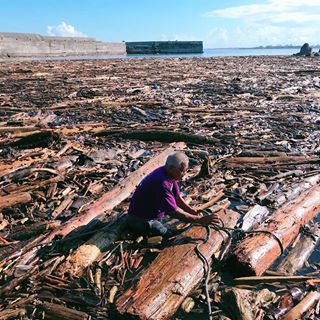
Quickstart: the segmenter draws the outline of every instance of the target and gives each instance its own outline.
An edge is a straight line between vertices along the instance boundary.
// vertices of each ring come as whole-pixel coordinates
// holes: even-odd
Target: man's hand
[[[212,224],[220,224],[221,222],[217,215],[213,214],[210,215],[199,217],[196,222],[204,226],[206,226]]]
[[[204,215],[196,210],[192,209],[190,209],[189,212],[190,214],[201,217],[202,216]]]

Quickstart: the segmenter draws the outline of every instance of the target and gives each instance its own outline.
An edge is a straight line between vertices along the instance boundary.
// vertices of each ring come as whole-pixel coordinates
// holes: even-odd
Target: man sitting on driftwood
[[[182,179],[188,168],[189,159],[183,152],[177,152],[168,156],[165,165],[158,168],[145,177],[137,187],[131,200],[128,213],[128,227],[131,231],[142,235],[161,236],[169,237],[177,233],[165,225],[162,220],[167,215],[172,218],[178,219],[184,222],[191,223],[195,223],[203,225],[208,225],[214,223],[219,223],[217,216],[215,215],[204,216],[200,213],[190,207],[182,198],[179,190],[178,181]]]

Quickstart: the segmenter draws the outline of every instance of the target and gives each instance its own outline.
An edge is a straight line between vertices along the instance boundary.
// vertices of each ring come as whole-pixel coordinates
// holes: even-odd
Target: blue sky
[[[234,47],[246,47],[264,45],[293,44],[300,45],[306,42],[313,44],[319,43],[320,25],[320,0],[228,0],[222,1],[214,0],[61,0],[0,0],[0,32],[26,32],[60,36],[88,36],[104,41],[176,40],[203,40],[205,48]]]

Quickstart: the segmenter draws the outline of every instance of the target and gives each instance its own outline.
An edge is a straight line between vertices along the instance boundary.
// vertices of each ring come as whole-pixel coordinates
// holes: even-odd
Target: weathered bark
[[[17,194],[17,192],[23,192],[32,191],[41,188],[46,185],[53,183],[56,183],[62,180],[62,178],[61,176],[57,176],[45,180],[39,181],[33,181],[33,183],[26,184],[13,188],[13,190],[10,190],[11,189],[7,188],[6,191],[9,189],[10,191],[10,192],[14,192],[14,194]]]
[[[26,310],[23,308],[17,308],[15,309],[7,309],[0,311],[0,318],[1,320],[12,319],[19,319],[24,316],[26,315]]]
[[[223,161],[226,167],[231,169],[241,167],[249,167],[256,166],[263,167],[274,166],[295,165],[302,164],[319,163],[320,159],[318,157],[296,156],[279,156],[277,157],[240,157],[228,158]]]
[[[56,218],[66,209],[72,204],[74,196],[74,194],[72,194],[65,197],[65,198],[55,210],[53,211],[51,216],[55,219]]]
[[[216,145],[223,142],[216,138],[194,134],[186,132],[181,132],[166,130],[159,130],[151,129],[137,130],[131,129],[126,131],[122,130],[106,131],[102,131],[97,134],[99,136],[104,136],[119,137],[127,139],[134,139],[144,141],[151,141],[168,142],[166,143],[182,141],[186,143],[191,143],[209,145]]]
[[[276,207],[278,207],[289,201],[290,201],[296,198],[304,191],[320,183],[320,176],[319,174],[308,177],[300,182],[292,184],[288,189],[287,187],[284,191],[282,188],[277,189],[271,197],[266,197],[269,202],[270,200],[275,203]]]
[[[126,215],[118,219],[116,219],[98,232],[91,238],[85,243],[78,248],[68,257],[64,263],[60,265],[57,271],[61,276],[67,275],[76,276],[81,276],[85,270],[85,268],[93,263],[99,256],[103,252],[119,237],[125,226]]]
[[[32,199],[30,193],[26,192],[21,192],[23,193],[14,194],[10,194],[6,196],[1,196],[0,201],[0,209],[13,207],[13,206],[27,203],[31,201]]]
[[[280,264],[277,268],[278,272],[286,274],[293,274],[302,268],[309,257],[313,251],[319,240],[320,234],[320,229],[316,228],[311,234],[305,234],[299,242],[289,253]]]
[[[258,227],[262,221],[264,221],[269,214],[269,210],[265,207],[258,205],[256,205],[250,209],[245,215],[243,219],[242,228],[242,230],[246,231],[254,229]]]
[[[43,244],[52,241],[57,236],[65,236],[71,232],[87,224],[100,214],[112,209],[128,197],[129,197],[134,190],[137,184],[147,175],[165,162],[167,156],[172,153],[176,149],[181,149],[186,146],[182,143],[177,143],[165,149],[165,150],[153,158],[140,168],[134,172],[128,177],[123,180],[115,187],[90,204],[84,212],[81,212],[69,220],[59,228],[49,234],[42,242]],[[25,254],[22,258],[22,264],[27,264],[30,259],[35,256],[37,249],[35,249]]]
[[[253,320],[257,319],[256,316],[260,310],[261,307],[264,307],[272,302],[275,298],[276,294],[266,289],[258,291],[245,290],[245,289],[232,288],[227,290],[223,297],[224,304],[226,309],[232,314],[232,319],[239,320]]]
[[[196,226],[183,233],[171,246],[164,249],[161,253],[144,272],[137,283],[118,299],[116,306],[118,313],[123,316],[129,316],[135,319],[168,319],[177,309],[189,293],[199,282],[202,278],[204,268],[203,263],[195,252],[196,243],[195,239],[206,239],[207,231],[205,227]],[[209,261],[214,253],[218,251],[224,240],[228,238],[227,234],[223,232],[212,231],[211,235],[206,243],[201,245],[200,250]],[[239,214],[230,210],[220,211],[218,215],[227,227],[234,227],[239,217]]]
[[[247,149],[249,150],[243,150],[240,155],[241,155],[241,157],[251,158],[254,157],[285,157],[288,155],[284,152],[274,151],[267,151],[251,150]]]
[[[316,304],[320,299],[320,293],[316,291],[312,291],[314,292],[310,292],[300,301],[301,302],[288,312],[284,318],[284,320],[296,320],[301,319],[303,314],[310,310],[310,309],[316,305]]]
[[[0,296],[13,295],[15,295],[15,288],[20,284],[31,276],[38,268],[39,267],[35,267],[31,269],[24,274],[19,277],[17,277],[12,280],[0,288]]]
[[[229,164],[243,165],[250,164],[267,164],[280,163],[284,164],[291,163],[299,163],[303,162],[304,163],[310,161],[319,161],[319,158],[314,157],[300,156],[274,156],[272,157],[238,157],[228,158],[223,161]]]
[[[276,307],[269,309],[266,315],[266,319],[275,320],[282,319],[285,314],[299,301],[304,297],[305,293],[300,289],[296,287],[294,287],[290,289],[283,295],[282,295],[277,303]]]
[[[44,301],[41,305],[45,313],[45,318],[43,319],[62,320],[68,319],[73,320],[86,320],[90,318],[91,318],[87,313],[73,309],[63,306],[63,305],[45,302]]]
[[[271,232],[282,242],[283,248],[286,248],[298,234],[301,226],[316,216],[320,208],[320,186],[317,185],[302,193],[297,199],[286,204],[275,212],[271,218],[258,229]],[[229,265],[232,272],[237,275],[261,275],[275,260],[281,253],[281,248],[275,238],[271,235],[263,233],[257,233],[245,239],[237,245],[236,249],[229,259]]]
[[[254,317],[252,305],[252,300],[253,296],[252,291],[243,289],[232,288],[232,289],[226,292],[224,296],[224,301],[228,310],[232,315],[233,319],[238,320],[254,320]]]
[[[273,283],[277,282],[281,283],[294,282],[305,282],[309,280],[313,280],[313,276],[289,276],[283,275],[285,276],[252,276],[236,278],[234,280],[234,284],[237,285],[255,285],[265,283]]]
[[[6,175],[14,172],[14,171],[29,167],[30,165],[38,163],[42,161],[45,161],[48,157],[52,156],[52,151],[50,151],[46,149],[45,149],[41,152],[44,154],[41,154],[41,158],[33,158],[25,160],[17,160],[9,164],[4,162],[0,162],[0,177],[2,177]]]
[[[0,132],[23,132],[34,131],[38,129],[40,129],[39,128],[32,126],[25,126],[21,127],[15,126],[3,126],[5,127],[0,127]]]
[[[61,103],[56,103],[51,106],[51,107],[47,109],[52,111],[57,110],[68,109],[73,108],[79,105],[81,106],[85,104],[100,103],[103,107],[107,108],[116,107],[121,107],[142,106],[159,106],[163,104],[163,101],[157,100],[151,100],[129,101],[109,101],[104,97],[101,98],[99,97],[96,98],[79,100],[65,101]]]
[[[48,230],[52,230],[60,226],[61,222],[59,221],[54,221],[50,222],[45,222],[35,223],[31,225],[22,226],[14,227],[13,228],[8,237],[9,239],[16,240],[24,240],[29,239],[37,235],[42,234],[48,231]]]

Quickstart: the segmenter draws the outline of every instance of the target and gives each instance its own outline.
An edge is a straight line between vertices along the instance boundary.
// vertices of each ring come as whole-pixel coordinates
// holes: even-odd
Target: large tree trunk
[[[181,235],[172,246],[166,248],[152,263],[142,275],[137,283],[118,299],[116,306],[118,313],[123,316],[128,316],[137,319],[145,319],[152,320],[168,319],[177,309],[189,293],[199,282],[202,278],[204,268],[203,263],[195,252],[196,241],[200,239],[206,239],[207,231],[205,227],[195,226]],[[209,262],[213,254],[219,250],[224,240],[228,238],[227,234],[223,232],[212,231],[208,241],[200,246],[200,250]],[[218,214],[226,226],[230,227],[234,227],[239,217],[239,213],[229,210],[218,212]]]
[[[301,226],[316,216],[320,209],[320,186],[316,185],[303,193],[296,199],[284,205],[274,213],[272,217],[263,224],[259,229],[271,232],[282,242],[283,248],[286,248],[298,234]],[[281,249],[279,244],[272,235],[263,233],[256,233],[240,242],[237,246],[234,252],[229,259],[229,265],[232,272],[236,275],[261,275],[281,254]]]
[[[42,242],[42,244],[50,242],[57,236],[65,236],[71,232],[76,230],[82,226],[87,224],[100,214],[113,209],[116,206],[131,195],[138,183],[147,175],[159,166],[163,165],[168,155],[175,151],[175,149],[183,149],[186,145],[183,143],[176,143],[166,149],[158,155],[153,158],[140,168],[124,179],[115,187],[90,204],[85,211],[79,213],[60,227],[49,234]],[[20,263],[27,264],[35,255],[37,249],[34,249],[23,256]]]

